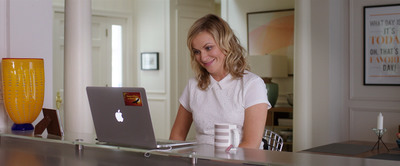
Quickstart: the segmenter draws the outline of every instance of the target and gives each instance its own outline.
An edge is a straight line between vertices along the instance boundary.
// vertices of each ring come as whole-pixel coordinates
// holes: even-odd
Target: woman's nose
[[[201,59],[202,61],[206,61],[208,58],[208,54],[206,52],[202,51],[200,54]]]

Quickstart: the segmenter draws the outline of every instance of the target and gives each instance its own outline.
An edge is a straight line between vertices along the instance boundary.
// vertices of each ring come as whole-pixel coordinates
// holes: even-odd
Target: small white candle
[[[377,118],[377,129],[383,129],[383,116],[381,112],[380,112]]]

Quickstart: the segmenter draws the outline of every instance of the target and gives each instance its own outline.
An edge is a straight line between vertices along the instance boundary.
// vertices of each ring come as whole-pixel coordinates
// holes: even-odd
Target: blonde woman
[[[214,123],[227,123],[237,125],[240,130],[241,140],[239,147],[246,148],[259,148],[261,142],[267,115],[267,110],[271,107],[267,97],[267,91],[263,80],[258,76],[250,72],[246,60],[244,56],[245,52],[244,48],[240,45],[239,41],[227,23],[222,19],[215,15],[209,14],[196,21],[189,30],[187,40],[187,45],[191,54],[191,64],[196,76],[190,79],[179,100],[180,106],[170,136],[170,140],[185,140],[191,125],[193,122],[196,129],[196,139],[199,144],[214,144]]]

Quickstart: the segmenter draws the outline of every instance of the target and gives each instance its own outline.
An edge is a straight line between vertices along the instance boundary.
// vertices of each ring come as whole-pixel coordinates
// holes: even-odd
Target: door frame
[[[124,78],[122,84],[124,86],[131,86],[138,85],[134,78],[137,78],[137,70],[133,64],[136,64],[136,56],[130,56],[136,49],[136,45],[132,43],[134,43],[135,36],[133,32],[133,17],[131,13],[119,12],[114,12],[98,10],[92,10],[92,16],[110,17],[117,18],[125,20],[125,27],[123,30],[123,60],[123,66],[122,72],[123,70],[122,77]],[[53,97],[52,101],[54,106],[56,107],[57,93],[64,85],[63,82],[61,87],[55,86],[55,82],[53,80]],[[58,5],[53,5],[53,16],[57,13],[64,13],[64,6]],[[62,102],[59,111],[59,113],[62,125],[64,126],[64,122],[63,101]],[[57,49],[55,42],[55,36],[53,36],[53,54],[55,53],[55,49]],[[59,73],[53,72],[52,78],[49,79],[54,80]],[[63,92],[62,91],[59,95],[62,101],[64,99]],[[53,58],[53,69],[54,65],[58,65]],[[55,32],[53,24],[53,35]],[[125,71],[132,71],[130,72],[123,72]],[[61,79],[64,80],[64,78]],[[53,20],[54,22],[54,17]]]

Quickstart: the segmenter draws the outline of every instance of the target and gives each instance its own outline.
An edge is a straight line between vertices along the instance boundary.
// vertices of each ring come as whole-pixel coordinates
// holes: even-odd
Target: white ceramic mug
[[[218,149],[224,150],[230,146],[232,145],[233,149],[234,148],[238,147],[240,141],[239,130],[236,125],[232,124],[222,123],[218,123],[214,125],[215,138],[214,141],[215,148]]]

